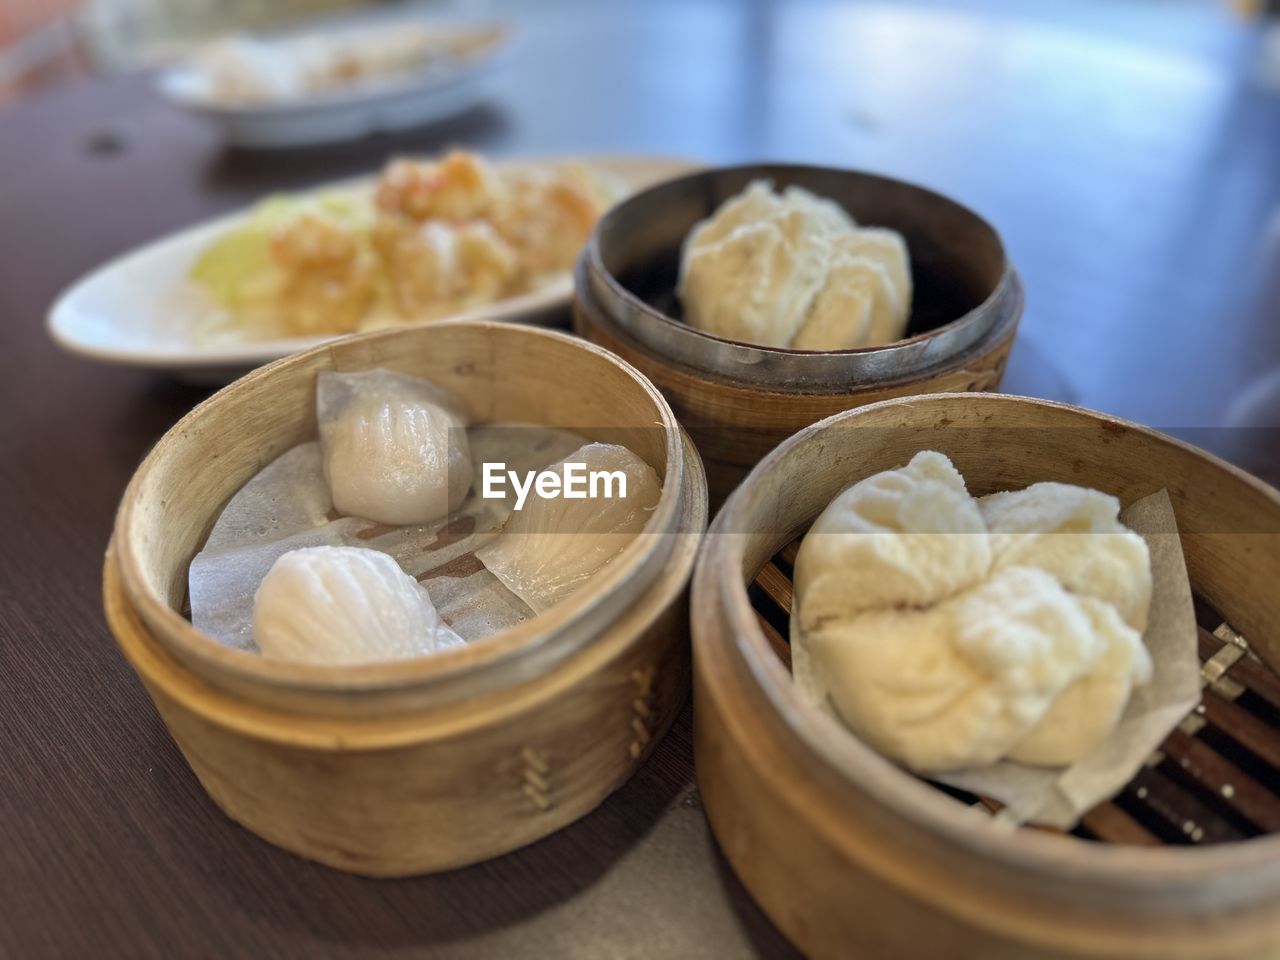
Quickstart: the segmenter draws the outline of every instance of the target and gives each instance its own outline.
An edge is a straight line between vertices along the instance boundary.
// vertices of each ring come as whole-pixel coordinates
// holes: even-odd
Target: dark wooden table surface
[[[693,781],[689,710],[635,779],[586,820],[527,850],[444,876],[383,883],[346,876],[276,850],[225,819],[204,795],[109,636],[100,613],[100,564],[118,497],[143,453],[204,392],[151,373],[92,365],[58,352],[43,333],[44,312],[57,292],[83,272],[139,243],[276,190],[370,170],[394,151],[432,151],[456,142],[501,154],[598,150],[673,153],[726,162],[769,157],[861,166],[926,183],[972,205],[1003,230],[1030,297],[1007,388],[1081,403],[1230,447],[1238,434],[1216,428],[1234,419],[1274,425],[1280,418],[1264,384],[1280,370],[1277,280],[1280,275],[1280,99],[1253,83],[1256,40],[1213,4],[1076,1],[1015,15],[1012,4],[886,6],[746,3],[545,4],[523,24],[519,46],[489,105],[435,130],[322,150],[263,156],[222,150],[211,132],[157,100],[144,77],[93,81],[0,111],[0,956],[440,955],[454,957],[671,957],[786,956],[790,949],[752,904],[713,845]],[[1278,449],[1252,434],[1233,454],[1274,477]]]

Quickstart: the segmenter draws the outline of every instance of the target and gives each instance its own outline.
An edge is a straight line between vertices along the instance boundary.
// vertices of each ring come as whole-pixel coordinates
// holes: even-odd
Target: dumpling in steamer
[[[853,349],[867,344],[892,342],[900,337],[903,308],[889,271],[878,261],[860,255],[842,255],[834,258],[827,275],[827,282],[813,300],[804,323],[789,344],[793,349],[820,350]]]
[[[856,231],[837,236],[835,243],[837,254],[841,256],[866,258],[882,266],[887,272],[893,293],[901,311],[908,311],[913,295],[913,283],[908,250],[903,236],[896,231],[888,228],[859,226]],[[885,330],[886,335],[893,331]]]
[[[470,488],[473,471],[463,416],[450,407],[446,395],[424,380],[384,371],[340,375],[323,371],[319,376],[317,393],[325,472],[331,488],[335,508],[344,514],[395,525],[426,523],[444,518],[461,504]]]
[[[925,607],[981,580],[990,566],[990,547],[978,509],[966,489],[963,478],[946,457],[930,450],[917,454],[906,466],[871,476],[843,491],[818,518],[803,541],[794,569],[796,605],[791,617],[791,646],[794,677],[803,694],[814,701],[823,700],[832,671],[811,656],[809,635],[826,623],[853,617],[866,610],[896,606]]]
[[[679,290],[690,325],[727,339],[773,346],[788,346],[804,323],[811,306],[826,280],[830,259],[830,245],[823,234],[814,231],[808,218],[799,211],[788,211],[761,222],[746,222],[714,244],[687,245]]]
[[[803,211],[823,231],[836,236],[841,236],[859,229],[855,221],[842,206],[831,199],[819,196],[802,187],[793,185],[785,188],[781,194],[782,203],[786,206]],[[757,180],[752,186],[764,183]]]
[[[393,558],[379,551],[360,548],[323,546],[290,551],[277,558],[255,594],[253,610],[253,637],[263,655],[277,659],[318,664],[356,664],[404,659],[463,644],[462,639],[440,619],[426,589],[402,571]]]
[[[475,554],[500,581],[539,614],[579,590],[633,541],[643,528],[661,498],[661,484],[653,468],[631,451],[621,445],[590,443],[546,469],[560,474],[563,489],[566,464],[584,464],[586,475],[600,470],[625,476],[625,498],[618,496],[620,487],[615,481],[611,497],[598,496],[579,499],[543,499],[532,492],[521,510],[513,512],[498,537]],[[596,493],[605,492],[602,483]]]

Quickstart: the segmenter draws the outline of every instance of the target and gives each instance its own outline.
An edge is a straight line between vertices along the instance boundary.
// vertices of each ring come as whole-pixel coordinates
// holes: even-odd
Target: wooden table
[[[1094,25],[1100,5],[1072,7],[1083,26],[1061,31],[1048,4],[1035,22],[1005,18],[1002,8],[630,4],[587,10],[552,4],[525,28],[491,104],[436,130],[306,153],[260,156],[221,150],[209,130],[162,104],[140,77],[88,83],[0,112],[0,956],[782,957],[790,952],[718,854],[701,812],[692,763],[688,709],[652,759],[601,809],[555,837],[502,859],[443,876],[383,883],[338,874],[272,848],[224,818],[204,795],[112,641],[99,611],[100,564],[119,494],[148,446],[205,392],[146,372],[90,365],[61,353],[45,338],[42,315],[58,290],[99,262],[170,230],[253,200],[265,193],[375,168],[389,152],[432,151],[458,141],[493,153],[563,152],[565,149],[681,153],[714,161],[780,158],[863,166],[934,186],[975,207],[1002,229],[1030,293],[1010,389],[1069,400],[1168,428],[1215,428],[1254,378],[1280,367],[1280,241],[1263,242],[1280,197],[1280,106],[1249,82],[1250,40],[1214,11],[1145,12],[1109,4],[1114,19]],[[1279,446],[1260,433],[1235,452],[1274,477]],[[1196,434],[1218,446],[1237,436],[1211,429]]]

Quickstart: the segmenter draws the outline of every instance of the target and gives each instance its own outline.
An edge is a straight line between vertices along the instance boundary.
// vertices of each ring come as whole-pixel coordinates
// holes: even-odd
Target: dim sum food
[[[977,501],[992,541],[995,566],[1029,565],[1050,571],[1066,588],[1079,595],[1093,597],[1115,607],[1123,620],[1139,632],[1145,631],[1152,592],[1152,578],[1146,542],[1119,522],[1115,498],[1095,490],[1059,483],[1038,483],[1019,491],[996,493]]]
[[[538,613],[544,611],[577,591],[610,563],[641,532],[661,496],[661,483],[652,467],[622,445],[589,443],[547,469],[560,478],[559,489],[568,490],[568,478],[577,475],[587,495],[579,498],[531,496],[521,510],[512,513],[499,536],[475,554],[502,583]]]
[[[352,374],[319,373],[317,392],[324,465],[336,509],[344,514],[396,525],[424,523],[444,518],[463,502],[471,485],[473,471],[463,416],[454,409],[446,395],[424,380],[384,371]]]
[[[794,185],[777,194],[768,181],[758,179],[690,231],[683,249],[678,289],[688,324],[729,340],[814,351],[850,349],[891,343],[903,337],[911,310],[912,286],[908,252],[903,237],[890,229],[862,227],[839,205]]]
[[[276,659],[310,663],[347,665],[404,659],[463,644],[461,638],[441,620],[426,590],[405,572],[385,553],[364,548],[327,546],[293,550],[279,557],[263,580],[254,598],[253,637],[262,654]]]
[[[1095,490],[1049,483],[975,500],[966,491],[963,479],[945,456],[926,450],[905,466],[866,478],[837,497],[807,534],[796,560],[792,640],[796,682],[811,699],[829,702],[844,723],[878,750],[916,772],[931,773],[988,765],[1005,758],[1044,767],[1066,765],[1091,752],[1115,728],[1135,686],[1149,682],[1154,668],[1142,638],[1153,589],[1147,544],[1118,520],[1119,501]]]
[[[572,163],[495,167],[476,154],[455,150],[435,161],[400,158],[389,161],[373,186],[342,186],[312,194],[272,196],[258,205],[243,224],[216,237],[193,264],[189,276],[209,306],[202,324],[205,336],[253,339],[325,335],[372,330],[459,314],[512,297],[534,293],[564,279],[602,211],[616,199],[621,188],[600,171]]]

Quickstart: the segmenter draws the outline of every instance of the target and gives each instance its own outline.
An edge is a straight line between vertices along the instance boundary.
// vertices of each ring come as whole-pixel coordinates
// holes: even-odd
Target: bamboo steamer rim
[[[883,378],[862,382],[850,377],[816,386],[804,378],[780,382],[753,379],[747,375],[725,379],[737,389],[749,389],[754,396],[785,399],[801,395],[826,396],[854,396],[861,392],[891,390],[918,383],[922,380],[962,369],[1012,335],[1020,319],[1025,303],[1025,287],[1016,271],[1011,270],[1001,280],[998,294],[1010,307],[1000,312],[976,341],[919,369],[890,374]],[[706,370],[679,356],[663,354],[637,337],[633,329],[619,324],[604,308],[595,292],[597,288],[584,254],[575,265],[575,287],[574,308],[594,327],[605,331],[609,336],[687,376],[701,378],[706,376]],[[798,354],[821,353],[810,351],[791,351]],[[688,326],[673,320],[679,326]]]
[[[593,230],[582,254],[576,282],[579,291],[591,291],[605,311],[617,303],[616,323],[649,348],[697,370],[781,390],[804,388],[846,389],[851,379],[912,379],[934,367],[945,365],[980,342],[998,321],[1000,305],[1007,303],[1016,316],[1021,313],[1022,285],[998,231],[975,211],[936,191],[902,180],[857,170],[807,164],[757,163],[694,171],[651,186],[623,200],[604,214]],[[981,303],[944,324],[888,344],[827,351],[780,347],[738,340],[703,331],[668,315],[631,291],[606,265],[600,238],[612,222],[632,208],[653,202],[652,195],[679,182],[751,173],[754,178],[770,176],[770,172],[851,175],[870,182],[912,191],[919,197],[972,219],[986,232],[999,254],[1001,265],[999,278]]]
[[[267,364],[223,388],[196,406],[165,433],[144,459],[125,490],[117,514],[112,541],[123,593],[143,623],[180,659],[212,678],[226,678],[258,688],[305,691],[337,696],[451,683],[508,665],[518,668],[507,684],[540,674],[548,663],[587,644],[612,615],[614,607],[626,608],[660,572],[672,552],[682,509],[684,462],[680,429],[667,402],[646,377],[629,364],[605,350],[561,331],[496,321],[444,320],[342,338]],[[596,578],[590,587],[518,625],[461,646],[410,659],[352,666],[307,664],[271,659],[258,653],[227,647],[200,631],[150,586],[140,552],[139,504],[143,488],[171,446],[219,404],[259,383],[328,358],[323,368],[354,372],[362,368],[342,366],[341,357],[373,342],[447,335],[453,329],[479,330],[506,337],[554,340],[627,373],[654,405],[657,425],[664,430],[666,460],[660,501],[641,533]]]
[[[1280,887],[1280,833],[1202,847],[1133,847],[1094,843],[1068,835],[1060,836],[1028,829],[1005,831],[988,821],[975,819],[970,810],[897,766],[852,734],[830,739],[821,735],[819,718],[796,697],[790,675],[768,643],[757,622],[746,591],[754,572],[745,567],[744,538],[724,532],[742,528],[743,517],[759,506],[763,478],[799,447],[814,442],[828,429],[888,410],[908,411],[921,405],[941,407],[960,400],[990,408],[1035,407],[1067,414],[1091,423],[1140,432],[1153,441],[1205,460],[1271,501],[1280,513],[1280,492],[1256,477],[1191,444],[1125,420],[1069,404],[1011,395],[952,393],[890,399],[833,415],[793,435],[765,457],[727,501],[709,531],[695,577],[695,596],[713,594],[727,623],[725,632],[732,640],[727,649],[745,668],[791,736],[821,767],[965,853],[1029,872],[1068,872],[1075,882],[1133,889],[1173,886],[1187,888],[1251,871],[1268,876]]]

